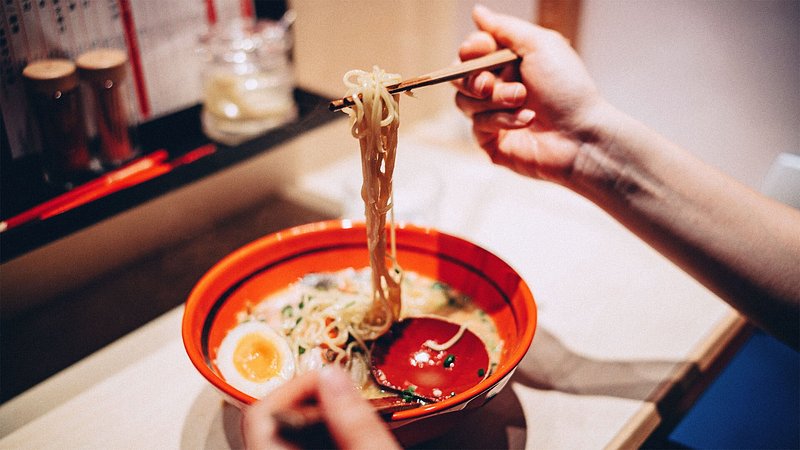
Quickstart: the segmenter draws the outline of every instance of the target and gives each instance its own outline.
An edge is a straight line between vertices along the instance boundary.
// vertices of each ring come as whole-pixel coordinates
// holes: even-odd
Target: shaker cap
[[[73,89],[77,86],[78,80],[75,64],[67,59],[40,59],[30,63],[24,68],[22,73],[28,84],[32,89],[42,94],[51,95],[59,91],[68,91]]]
[[[119,49],[109,48],[101,48],[88,51],[78,56],[76,62],[81,78],[94,82],[103,83],[109,79],[113,82],[117,82],[125,78],[126,72],[127,55],[125,51]]]

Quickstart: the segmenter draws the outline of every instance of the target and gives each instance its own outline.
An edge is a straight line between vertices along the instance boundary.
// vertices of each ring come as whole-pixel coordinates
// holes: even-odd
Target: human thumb
[[[482,5],[476,5],[473,10],[472,17],[478,28],[492,35],[501,47],[508,48],[519,55],[523,55],[535,49],[538,36],[541,31],[538,27],[530,23],[515,17],[497,13]]]

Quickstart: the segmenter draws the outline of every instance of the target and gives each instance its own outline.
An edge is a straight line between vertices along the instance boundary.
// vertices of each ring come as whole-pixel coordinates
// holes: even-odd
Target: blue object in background
[[[752,336],[715,381],[702,396],[668,437],[670,443],[690,448],[759,449],[800,449],[800,353],[760,331]]]

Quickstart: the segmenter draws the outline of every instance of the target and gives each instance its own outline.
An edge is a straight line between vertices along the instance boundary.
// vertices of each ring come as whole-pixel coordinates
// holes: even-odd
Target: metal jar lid
[[[78,82],[78,77],[76,71],[76,65],[72,62],[66,59],[41,59],[29,63],[23,70],[23,76],[26,80],[28,85],[35,91],[49,96],[61,92],[69,91],[75,88]]]
[[[77,57],[76,62],[81,78],[96,83],[103,84],[107,81],[118,82],[126,77],[126,71],[127,55],[125,51],[111,48],[102,48],[85,52]]]

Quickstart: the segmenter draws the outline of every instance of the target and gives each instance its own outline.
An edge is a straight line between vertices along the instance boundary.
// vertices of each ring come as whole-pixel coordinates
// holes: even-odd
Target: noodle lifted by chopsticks
[[[385,333],[400,316],[401,305],[400,286],[402,272],[396,261],[395,229],[393,211],[392,179],[395,161],[399,120],[399,96],[389,94],[386,86],[398,83],[401,77],[396,74],[389,74],[375,66],[372,72],[353,70],[344,74],[344,82],[348,89],[347,95],[352,96],[355,104],[342,110],[350,116],[352,134],[360,141],[363,182],[361,193],[365,206],[367,237],[372,275],[373,304],[363,323],[364,330],[360,330],[365,339],[374,339]],[[390,214],[391,253],[387,257],[386,226],[386,213]]]

